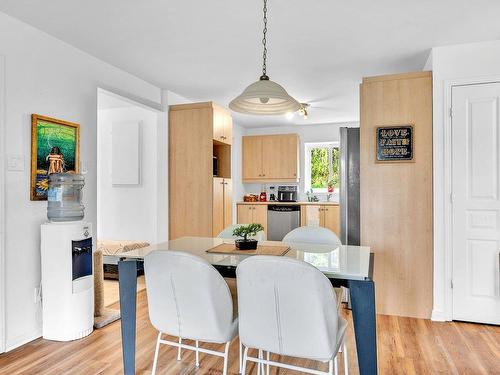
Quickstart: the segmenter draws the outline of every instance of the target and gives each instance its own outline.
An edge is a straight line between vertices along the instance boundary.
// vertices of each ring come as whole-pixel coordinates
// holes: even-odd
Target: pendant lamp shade
[[[271,80],[262,79],[251,84],[237,97],[230,102],[229,106],[231,110],[242,113],[261,115],[281,115],[299,110],[301,107],[300,103],[288,94],[282,86]]]
[[[263,37],[262,41],[263,47],[263,54],[262,75],[259,80],[251,84],[237,97],[230,102],[229,106],[231,110],[241,113],[259,115],[282,115],[298,111],[302,107],[299,102],[289,95],[283,87],[275,82],[270,80],[267,74],[267,25],[268,21],[267,14],[267,0],[263,0]]]

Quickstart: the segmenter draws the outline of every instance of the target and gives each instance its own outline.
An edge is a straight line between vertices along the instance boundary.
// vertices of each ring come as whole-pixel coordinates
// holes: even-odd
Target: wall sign
[[[413,130],[413,126],[409,125],[400,126],[380,127],[376,128],[377,156],[377,161],[412,161],[414,157]]]

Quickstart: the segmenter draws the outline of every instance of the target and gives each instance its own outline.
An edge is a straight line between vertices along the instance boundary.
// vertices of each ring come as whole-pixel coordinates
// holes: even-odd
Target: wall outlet
[[[8,155],[7,158],[7,170],[10,171],[24,171],[24,156],[22,155]]]

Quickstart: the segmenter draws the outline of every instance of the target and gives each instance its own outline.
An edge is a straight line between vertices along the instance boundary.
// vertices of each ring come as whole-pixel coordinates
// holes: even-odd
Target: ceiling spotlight
[[[309,107],[309,104],[305,103],[300,103],[301,106],[298,112],[302,117],[303,115],[304,120],[307,120],[308,118],[308,112],[307,108]]]
[[[292,120],[294,116],[294,113],[292,112],[287,112],[285,115],[285,116],[288,120]]]

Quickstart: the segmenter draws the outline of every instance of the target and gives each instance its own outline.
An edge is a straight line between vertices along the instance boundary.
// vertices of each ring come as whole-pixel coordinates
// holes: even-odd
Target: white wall
[[[157,152],[158,114],[154,111],[134,105],[126,107],[99,110],[97,121],[97,146],[98,150],[97,167],[97,215],[97,238],[101,239],[146,241],[152,243],[157,243],[157,163]],[[113,185],[111,177],[112,173],[111,159],[112,131],[113,123],[122,123],[127,121],[140,122],[140,185]]]
[[[6,297],[6,346],[9,350],[41,335],[41,315],[40,306],[34,304],[34,289],[40,283],[40,250],[39,225],[46,220],[46,203],[29,201],[31,129],[30,115],[36,113],[50,116],[81,124],[81,163],[87,171],[84,201],[86,209],[86,219],[95,225],[97,204],[96,192],[97,87],[105,87],[141,98],[159,106],[161,101],[161,89],[101,61],[15,19],[0,12],[0,55],[5,56],[6,64],[6,153],[12,155],[22,155],[24,159],[24,171],[6,171],[5,176],[6,198]]]
[[[5,352],[5,306],[4,304],[5,300],[3,297],[5,293],[5,272],[3,272],[3,267],[5,260],[5,188],[5,173],[4,169],[5,165],[5,147],[6,145],[5,136],[5,57],[0,55],[0,353]]]
[[[295,133],[299,135],[300,139],[300,180],[299,187],[301,200],[305,200],[305,191],[304,182],[305,170],[304,166],[305,148],[304,143],[325,142],[333,142],[340,141],[340,135],[339,131],[340,127],[359,127],[359,123],[354,122],[350,123],[315,124],[307,125],[296,125],[284,127],[272,127],[244,128],[244,135],[258,135]],[[261,184],[244,184],[244,190],[243,194],[234,196],[237,201],[242,201],[242,196],[246,193],[260,193],[261,189]],[[234,152],[241,155],[241,139],[237,147],[234,148]],[[241,165],[241,159],[238,164]],[[267,162],[274,162],[272,161],[264,161]],[[240,176],[241,179],[241,171]]]
[[[449,198],[445,190],[446,175],[449,171],[445,171],[445,126],[448,120],[448,108],[445,108],[446,102],[445,98],[450,94],[450,85],[452,81],[459,83],[465,83],[482,82],[491,78],[500,81],[500,41],[491,41],[478,43],[457,45],[433,48],[426,67],[432,66],[433,76],[433,157],[434,213],[434,292],[433,320],[451,320],[451,303],[450,294],[451,268],[445,256],[445,219],[446,215],[445,203]]]

